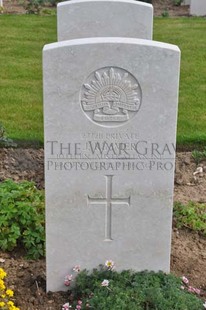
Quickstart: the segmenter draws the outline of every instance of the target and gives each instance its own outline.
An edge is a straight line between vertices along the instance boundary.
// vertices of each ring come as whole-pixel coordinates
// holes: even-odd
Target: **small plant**
[[[26,251],[29,258],[37,259],[42,256],[44,256],[45,249],[44,206],[44,197],[42,192],[35,187],[34,183],[25,181],[20,183],[16,183],[10,179],[0,183],[0,248],[5,251],[6,250],[11,251],[20,244]]]
[[[174,205],[174,213],[173,211],[175,225],[179,228],[185,227],[201,233],[205,236],[206,236],[206,205],[204,204],[200,204],[192,202],[190,202],[186,205],[184,205],[178,202],[177,201]]]
[[[14,147],[18,146],[13,142],[13,140],[8,138],[6,134],[6,132],[4,127],[0,122],[0,147]]]
[[[24,5],[24,7],[27,13],[30,14],[35,14],[39,15],[40,13],[40,11],[45,1],[46,0],[25,0]]]
[[[68,309],[73,310],[99,309],[104,310],[113,309],[111,310],[128,309],[143,310],[147,309],[170,310],[199,310],[204,309],[203,301],[199,298],[200,290],[192,287],[187,283],[183,282],[183,279],[178,278],[173,275],[160,272],[157,273],[145,271],[141,272],[134,272],[130,270],[126,270],[119,272],[114,271],[114,263],[110,260],[109,266],[106,262],[105,265],[100,265],[98,269],[93,269],[92,273],[85,270],[78,272],[75,281],[75,285],[70,288],[71,300],[62,306],[62,310]],[[194,289],[191,295],[190,288]]]
[[[173,0],[173,4],[176,6],[180,6],[182,4],[183,0]]]
[[[7,274],[6,273],[1,267],[0,270],[0,309],[5,310],[19,310],[21,309],[15,306],[13,301],[12,298],[14,294],[14,292],[10,289],[6,288],[5,281],[4,283],[4,278],[5,278]]]
[[[162,14],[162,17],[166,18],[169,17],[169,13],[167,9],[166,9],[162,12],[161,16]]]
[[[63,0],[48,0],[48,3],[53,6],[55,6],[60,2],[65,1]]]
[[[206,146],[203,151],[194,150],[192,153],[192,156],[195,161],[196,164],[198,165],[202,160],[206,160]]]

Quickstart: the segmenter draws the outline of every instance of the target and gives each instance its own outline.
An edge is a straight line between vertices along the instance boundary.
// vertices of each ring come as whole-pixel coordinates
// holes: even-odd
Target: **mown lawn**
[[[42,49],[45,44],[56,41],[56,17],[46,17],[31,15],[4,15],[0,17],[0,62],[1,66],[0,73],[0,83],[1,87],[0,96],[0,121],[4,126],[9,137],[18,140],[38,141],[43,142],[43,129],[42,96]]]
[[[155,19],[154,28],[154,40],[166,42],[178,45],[181,50],[181,75],[180,82],[179,103],[178,124],[177,141],[179,145],[186,144],[198,146],[199,144],[206,145],[206,18],[184,18],[169,19],[159,18]]]
[[[56,41],[56,16],[12,15],[0,15],[0,62],[1,66],[0,73],[0,121],[5,127],[9,137],[16,140],[43,142],[42,84],[42,49],[44,44]],[[178,129],[177,141],[179,146],[186,146],[191,145],[195,147],[202,144],[206,145],[206,20],[203,18],[156,18],[154,22],[154,40],[175,44],[179,46],[182,52],[179,108]]]

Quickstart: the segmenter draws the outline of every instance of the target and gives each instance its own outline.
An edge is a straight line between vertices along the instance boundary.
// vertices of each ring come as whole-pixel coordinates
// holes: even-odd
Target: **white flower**
[[[62,310],[66,310],[72,307],[68,304],[70,303],[66,303],[62,306]]]
[[[67,275],[65,278],[64,283],[66,286],[70,286],[73,276],[71,275]]]
[[[109,280],[104,279],[104,280],[101,284],[101,286],[107,287],[109,284]]]
[[[183,283],[188,284],[189,282],[189,281],[184,275],[182,278]]]
[[[78,272],[76,273],[80,272],[80,265],[75,265],[73,269],[73,271]]]
[[[67,275],[66,278],[68,281],[72,281],[73,276],[71,275]]]
[[[205,303],[204,302],[203,306],[206,310],[206,300]]]
[[[113,270],[115,267],[114,262],[112,260],[108,260],[105,262],[105,266],[110,270]]]

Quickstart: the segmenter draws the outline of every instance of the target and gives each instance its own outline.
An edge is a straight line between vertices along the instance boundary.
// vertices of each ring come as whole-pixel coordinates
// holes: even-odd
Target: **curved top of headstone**
[[[59,41],[82,38],[97,37],[126,37],[152,40],[153,24],[153,5],[142,2],[131,0],[73,0],[59,3],[57,9],[57,18],[58,40]]]
[[[67,47],[72,46],[90,45],[107,44],[111,44],[109,45],[115,44],[115,45],[119,44],[132,45],[145,46],[145,47],[149,46],[150,48],[170,50],[176,52],[180,53],[180,50],[178,46],[173,44],[161,42],[159,41],[140,39],[133,38],[111,37],[101,37],[97,38],[85,38],[77,39],[51,43],[44,45],[43,50],[44,51]]]

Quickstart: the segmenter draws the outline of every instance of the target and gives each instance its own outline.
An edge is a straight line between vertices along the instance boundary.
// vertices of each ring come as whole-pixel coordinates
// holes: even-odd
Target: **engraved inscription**
[[[106,197],[104,198],[90,198],[92,197],[88,196],[88,204],[101,204],[106,206],[105,213],[105,241],[112,241],[112,205],[115,204],[117,205],[122,204],[130,206],[130,197],[126,198],[112,198],[112,181],[113,175],[107,175],[105,176],[106,180]]]
[[[108,127],[116,127],[123,124],[136,115],[140,107],[142,95],[140,86],[136,78],[130,73],[122,68],[112,67],[105,67],[107,68],[102,68],[94,72],[88,77],[81,90],[81,103],[83,111],[89,119],[101,126]]]

